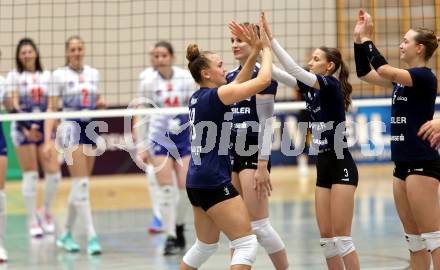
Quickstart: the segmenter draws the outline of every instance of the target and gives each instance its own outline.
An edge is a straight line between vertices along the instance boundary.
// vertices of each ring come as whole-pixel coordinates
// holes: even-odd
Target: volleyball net
[[[53,70],[65,64],[65,41],[69,36],[80,35],[85,41],[86,54],[85,63],[97,69],[100,73],[100,90],[110,106],[126,106],[137,94],[138,78],[141,71],[150,65],[148,51],[158,40],[168,40],[174,46],[176,57],[175,64],[185,68],[187,63],[185,57],[186,45],[196,42],[201,48],[219,53],[223,59],[227,69],[231,69],[237,65],[231,50],[230,34],[226,23],[232,19],[242,22],[257,22],[260,10],[265,10],[275,36],[291,55],[302,65],[306,65],[311,49],[324,45],[338,47],[349,65],[352,75],[350,80],[354,86],[354,97],[390,96],[389,90],[364,84],[354,76],[355,72],[352,44],[352,31],[357,19],[358,8],[365,8],[372,14],[375,24],[375,42],[392,65],[400,65],[398,47],[402,36],[411,27],[423,26],[436,30],[439,24],[439,4],[436,0],[395,1],[337,0],[332,1],[320,0],[313,1],[285,0],[266,1],[260,0],[245,0],[241,1],[229,0],[220,1],[210,0],[111,0],[107,1],[75,0],[1,0],[0,5],[0,48],[2,55],[0,62],[0,74],[4,75],[15,67],[15,49],[20,38],[27,37],[33,38],[40,50],[42,63],[46,69]],[[281,86],[277,96],[278,100],[290,100],[294,98],[291,89]],[[438,53],[430,64],[437,72]]]
[[[24,37],[31,37],[40,49],[41,60],[45,69],[52,70],[65,65],[65,41],[70,36],[79,34],[85,42],[86,55],[85,63],[97,69],[100,74],[99,91],[112,109],[97,111],[65,112],[0,115],[0,121],[27,120],[85,117],[98,119],[108,123],[109,130],[101,135],[106,141],[108,152],[119,151],[116,145],[124,144],[124,119],[137,115],[186,113],[188,108],[155,108],[135,109],[128,106],[138,95],[139,74],[150,65],[149,50],[157,41],[167,40],[175,47],[175,65],[186,68],[187,62],[185,58],[186,46],[190,43],[197,43],[203,49],[217,52],[223,59],[228,71],[238,65],[232,54],[228,21],[257,22],[260,10],[265,10],[274,35],[299,64],[306,66],[311,49],[324,45],[339,48],[351,71],[350,81],[353,85],[353,111],[347,115],[349,120],[365,123],[378,120],[389,123],[389,109],[391,90],[365,84],[356,77],[353,53],[352,31],[356,22],[358,8],[364,8],[372,14],[375,25],[375,42],[392,65],[404,66],[399,59],[399,44],[402,36],[411,27],[423,26],[438,31],[440,24],[440,4],[437,0],[394,1],[337,0],[333,1],[321,0],[312,1],[286,0],[265,1],[261,0],[225,0],[221,1],[205,0],[111,0],[107,1],[75,0],[1,0],[0,5],[0,76],[15,68],[15,57],[17,42]],[[287,126],[293,134],[297,125],[299,112],[305,105],[300,102],[287,102],[295,99],[293,90],[280,84],[275,108],[282,127]],[[358,128],[359,141],[368,143],[374,140],[387,143],[387,132]],[[278,148],[276,137],[281,138],[282,131],[275,131],[274,162],[278,160],[284,164],[295,164],[295,159],[277,158]],[[98,160],[95,172],[111,167],[100,164],[100,159],[105,165],[111,157],[104,154]],[[436,53],[429,64],[437,74],[440,61],[440,54]],[[378,161],[372,157],[366,161]]]

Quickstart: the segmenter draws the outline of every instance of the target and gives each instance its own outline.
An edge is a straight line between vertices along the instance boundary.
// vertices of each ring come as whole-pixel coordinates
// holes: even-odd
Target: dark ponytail
[[[352,85],[348,82],[349,72],[349,71],[345,63],[341,60],[341,63],[339,76],[339,80],[342,86],[344,102],[345,107],[345,111],[349,111],[348,110],[351,104]]]
[[[340,69],[339,76],[338,78],[341,84],[343,94],[344,104],[345,111],[347,111],[351,104],[352,85],[348,82],[349,70],[347,66],[342,59],[342,56],[340,52],[337,48],[321,47],[319,49],[323,51],[325,54],[328,62],[332,62],[336,65],[333,71],[332,69],[332,74],[333,74]]]
[[[210,62],[208,58],[206,56],[209,54],[213,54],[212,52],[206,51],[200,51],[197,44],[190,44],[187,48],[187,52],[186,57],[189,62],[188,65],[188,69],[189,69],[192,76],[195,81],[200,84],[202,80],[201,73],[202,69],[208,69],[209,67]]]

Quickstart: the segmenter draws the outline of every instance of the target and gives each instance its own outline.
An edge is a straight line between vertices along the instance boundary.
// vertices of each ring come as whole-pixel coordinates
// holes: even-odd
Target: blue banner
[[[346,120],[347,139],[349,147],[354,159],[358,163],[382,163],[391,161],[390,136],[390,126],[391,106],[372,106],[370,107],[361,107],[352,112],[347,113]],[[300,127],[300,121],[308,121],[297,112],[295,113],[277,113],[276,118],[273,144],[272,147],[272,165],[277,166],[285,166],[297,164],[297,154],[304,143],[305,133]],[[287,142],[282,140],[290,140],[291,149],[298,148],[296,153],[290,152],[295,155],[286,155],[286,150],[284,147]],[[436,105],[436,115],[440,116],[440,105]],[[307,143],[305,148],[307,154]]]

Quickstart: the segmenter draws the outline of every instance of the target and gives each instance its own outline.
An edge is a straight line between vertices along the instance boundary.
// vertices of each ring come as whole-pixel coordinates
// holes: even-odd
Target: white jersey
[[[148,68],[140,74],[139,96],[146,98],[151,102],[153,106],[162,107],[173,107],[188,106],[189,99],[196,89],[197,87],[189,71],[174,66],[172,67],[173,73],[172,78],[169,80],[163,78],[158,71],[151,68]],[[182,124],[180,119],[170,115],[164,115],[152,114],[150,120],[150,124],[148,130],[148,137],[153,140],[167,131],[172,131]]]
[[[58,69],[54,71],[52,76],[53,84],[53,89],[50,93],[51,96],[58,96],[62,99],[64,111],[81,110],[96,109],[96,100],[98,93],[99,72],[95,69],[85,65],[80,72],[74,70],[67,66]]]
[[[26,112],[44,112],[47,108],[48,96],[51,90],[51,76],[50,72],[46,70],[42,72],[31,72],[25,71],[20,73],[15,70],[9,72],[6,79],[6,94],[10,97],[13,91],[17,91],[19,98],[19,102],[20,110]]]

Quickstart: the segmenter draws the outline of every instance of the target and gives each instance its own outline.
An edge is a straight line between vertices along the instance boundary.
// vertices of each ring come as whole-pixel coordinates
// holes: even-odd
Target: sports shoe
[[[92,238],[88,241],[88,244],[87,251],[89,255],[100,255],[102,252],[101,247],[99,243],[98,239],[96,236]]]
[[[186,244],[186,240],[184,234],[184,224],[180,224],[182,225],[176,225],[176,245],[183,250],[185,248]]]
[[[39,222],[33,222],[29,224],[29,234],[30,236],[35,238],[39,238],[43,236],[43,230],[39,224],[37,223]]]
[[[149,226],[148,230],[150,234],[154,234],[161,233],[163,232],[162,223],[160,219],[158,217],[154,216],[153,215],[153,220]]]
[[[40,211],[39,209],[38,215],[41,226],[45,234],[53,234],[55,231],[55,225],[54,220],[51,214],[48,212],[42,209]]]
[[[6,250],[4,248],[0,246],[0,263],[4,263],[8,261],[8,258]]]
[[[69,252],[78,252],[80,249],[79,245],[74,241],[72,237],[70,232],[66,232],[62,237],[57,240],[57,245],[59,248],[63,248],[65,250]]]
[[[163,254],[164,256],[175,255],[180,253],[184,250],[183,249],[179,244],[176,238],[172,236],[168,236],[165,243],[164,252]]]

